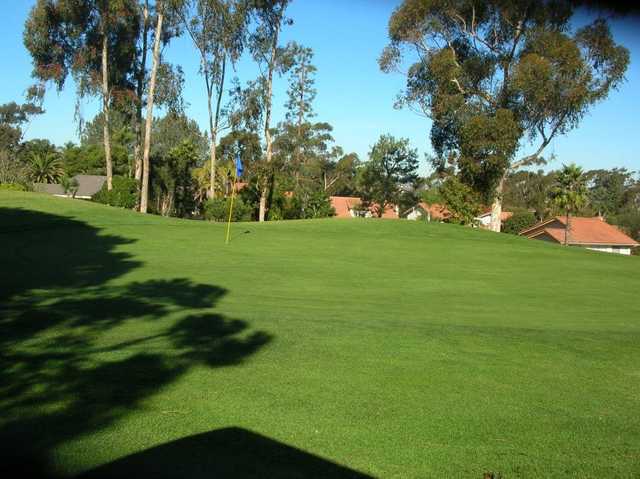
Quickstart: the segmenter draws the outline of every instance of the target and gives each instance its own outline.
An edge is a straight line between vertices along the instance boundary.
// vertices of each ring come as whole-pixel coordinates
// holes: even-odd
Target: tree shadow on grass
[[[204,479],[214,478],[257,479],[267,477],[273,479],[298,479],[316,478],[339,479],[367,479],[369,476],[245,429],[239,428],[224,428],[179,439],[120,459],[83,474],[82,479],[122,479],[132,477],[152,477],[156,479],[177,479],[181,478]]]
[[[99,230],[83,222],[38,212],[0,208],[0,263],[2,267],[0,277],[0,444],[0,476],[8,477],[9,470],[21,477],[50,476],[48,457],[56,447],[75,438],[101,430],[140,407],[141,402],[197,365],[215,368],[239,364],[269,342],[272,336],[262,331],[252,331],[246,321],[227,318],[212,311],[216,304],[228,291],[220,287],[195,283],[185,278],[163,279],[119,285],[109,282],[142,265],[119,248],[133,241],[117,236],[100,234]]]

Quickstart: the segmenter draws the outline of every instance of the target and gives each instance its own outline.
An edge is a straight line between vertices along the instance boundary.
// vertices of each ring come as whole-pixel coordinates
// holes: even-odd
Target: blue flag
[[[236,177],[239,178],[242,176],[243,172],[243,167],[242,163],[239,152],[236,156],[235,162],[236,172]]]

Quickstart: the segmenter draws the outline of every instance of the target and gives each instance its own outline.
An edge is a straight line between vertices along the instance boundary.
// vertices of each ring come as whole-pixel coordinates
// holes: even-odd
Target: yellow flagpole
[[[227,227],[225,244],[229,244],[230,234],[230,227],[234,202],[235,193],[237,180],[237,178],[234,174],[234,181],[232,189],[232,193],[230,207],[228,222]]]

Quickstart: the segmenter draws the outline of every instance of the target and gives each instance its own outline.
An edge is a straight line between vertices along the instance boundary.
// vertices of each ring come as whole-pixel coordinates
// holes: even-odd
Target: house
[[[398,206],[392,205],[386,207],[381,217],[384,219],[398,219],[402,217],[411,220],[416,220],[425,216],[427,220],[443,221],[449,218],[451,214],[443,205],[437,204],[428,205],[422,202],[408,210],[401,216]],[[348,218],[359,217],[374,218],[378,217],[377,212],[377,204],[373,204],[368,208],[361,208],[362,201],[360,197],[356,197],[330,196],[331,204],[335,211],[335,217],[340,218]]]
[[[640,244],[622,232],[617,228],[607,223],[600,217],[571,217],[567,234],[567,243],[571,246],[577,246],[593,250],[626,255],[630,255],[632,249]],[[520,232],[520,235],[528,238],[564,244],[565,235],[566,217],[558,216],[535,225]]]
[[[34,190],[41,193],[45,193],[61,197],[73,196],[80,199],[89,199],[99,191],[106,181],[106,176],[94,175],[76,175],[71,179],[77,181],[77,191],[75,195],[67,194],[64,190],[63,186],[59,184],[52,184],[38,183],[34,184]]]
[[[335,217],[340,218],[351,218],[357,216],[355,213],[354,208],[358,206],[361,202],[360,197],[330,196],[331,205],[335,211]]]
[[[331,196],[330,198],[331,204],[335,211],[335,217],[340,218],[367,217],[368,218],[377,217],[376,204],[372,205],[368,208],[362,209],[360,206],[362,202],[361,198],[357,197]],[[381,217],[387,219],[398,219],[399,217],[398,206],[387,206]]]
[[[450,211],[444,206],[439,204],[433,204],[429,205],[421,201],[419,204],[409,209],[404,215],[406,219],[412,220],[416,220],[426,217],[426,221],[443,221],[449,218],[451,215]]]
[[[479,227],[484,228],[489,228],[491,223],[491,208],[486,208],[483,213],[478,216],[474,218],[478,224]],[[500,217],[501,225],[508,219],[513,216],[513,212],[502,211]]]

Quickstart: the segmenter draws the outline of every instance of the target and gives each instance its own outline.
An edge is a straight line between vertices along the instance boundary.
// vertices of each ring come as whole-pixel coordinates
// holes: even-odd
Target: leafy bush
[[[627,234],[637,241],[640,241],[640,211],[636,209],[628,209],[630,210],[625,210],[615,215],[608,216],[606,219],[609,223],[617,226]],[[638,252],[640,252],[640,247],[634,249]]]
[[[228,220],[229,216],[229,212],[231,197],[226,197],[224,198],[219,198],[209,199],[204,206],[204,218],[209,221],[224,222]],[[234,200],[233,211],[231,221],[250,221],[251,219],[252,207],[244,202],[241,197],[236,197]]]
[[[105,183],[100,191],[93,196],[93,201],[109,205],[123,208],[132,209],[137,205],[137,181],[132,178],[117,176],[113,176],[113,187],[111,191],[107,191],[107,183]]]
[[[275,220],[306,219],[331,217],[335,215],[335,211],[332,206],[329,198],[324,191],[313,191],[309,192],[300,192],[290,197],[282,196],[280,201],[274,201],[269,212],[269,220]]]
[[[514,212],[513,216],[512,216],[503,222],[502,232],[517,235],[523,230],[527,228],[536,224],[537,220],[535,216],[532,212],[524,211],[519,212]]]
[[[457,177],[451,176],[445,181],[440,188],[440,194],[448,210],[452,213],[450,218],[448,218],[448,222],[466,225],[473,224],[480,210],[479,199],[476,194],[470,187],[462,183]]]
[[[24,185],[16,183],[7,183],[3,184],[0,184],[0,190],[11,191],[28,191],[28,188]]]
[[[317,191],[309,195],[304,212],[304,218],[323,218],[330,217],[335,215],[335,211],[331,204],[329,196],[323,191]]]
[[[31,182],[29,178],[29,172],[28,167],[9,152],[0,150],[0,184],[7,184],[20,185],[26,190],[30,189]]]
[[[276,221],[298,219],[302,218],[302,205],[298,197],[287,197],[284,191],[276,191],[272,196],[270,204],[268,204],[268,211],[267,217],[269,221]]]

